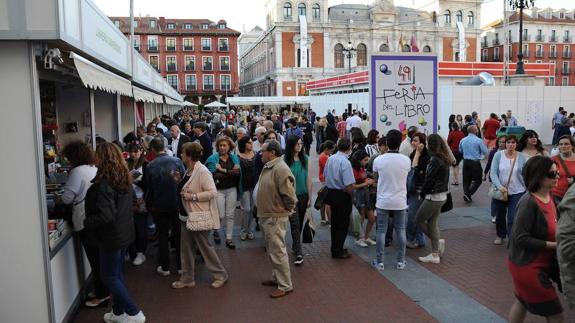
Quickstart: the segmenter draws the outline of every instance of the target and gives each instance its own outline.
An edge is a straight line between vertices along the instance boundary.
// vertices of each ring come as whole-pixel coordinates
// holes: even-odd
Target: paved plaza
[[[209,287],[212,277],[203,265],[198,265],[197,284],[193,289],[174,290],[169,286],[178,276],[160,277],[155,272],[155,247],[149,247],[148,259],[144,265],[136,267],[126,263],[125,278],[137,304],[144,310],[149,322],[171,323],[188,322],[439,322],[505,322],[510,307],[514,300],[512,281],[506,266],[506,248],[492,244],[495,237],[495,225],[491,223],[487,193],[488,185],[484,183],[469,206],[463,201],[461,187],[451,186],[455,209],[440,216],[441,237],[446,239],[446,252],[439,265],[418,263],[417,257],[428,254],[427,249],[407,250],[408,266],[404,271],[396,270],[394,265],[395,253],[393,246],[386,249],[386,270],[381,272],[368,265],[375,256],[375,247],[361,248],[355,245],[350,235],[346,244],[354,256],[349,261],[330,258],[330,235],[328,226],[320,226],[313,244],[304,245],[305,262],[301,267],[291,267],[295,291],[287,297],[275,300],[268,297],[271,288],[260,285],[260,281],[270,278],[271,268],[264,250],[260,232],[256,232],[256,240],[243,242],[239,240],[239,217],[236,226],[237,250],[227,250],[223,244],[218,247],[218,252],[231,277],[225,287],[215,290]],[[84,323],[99,322],[107,309],[92,310],[83,308],[78,313],[74,322]],[[575,322],[575,313],[567,309],[566,301],[562,300],[565,311],[565,322]],[[317,175],[317,156],[312,152],[311,173]],[[545,322],[543,318],[528,314],[526,322]],[[320,187],[320,183],[314,175],[314,194]],[[314,217],[319,220],[319,213],[314,210]],[[288,251],[291,242],[288,229]]]

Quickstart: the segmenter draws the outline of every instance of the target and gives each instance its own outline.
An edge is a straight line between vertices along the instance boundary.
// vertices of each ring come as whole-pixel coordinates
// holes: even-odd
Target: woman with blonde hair
[[[92,185],[87,193],[85,203],[86,218],[84,224],[89,233],[94,237],[99,249],[101,279],[112,295],[112,311],[104,315],[104,322],[145,322],[146,318],[142,312],[134,303],[124,283],[122,271],[126,249],[131,245],[135,238],[135,231],[132,204],[132,177],[120,150],[114,143],[103,142],[97,146],[95,157],[98,170]]]
[[[198,143],[187,143],[183,146],[182,157],[183,161],[187,168],[186,172],[178,187],[181,195],[179,211],[179,216],[183,224],[181,228],[181,248],[182,270],[180,279],[172,283],[172,287],[176,289],[196,286],[194,276],[196,249],[200,252],[208,268],[214,277],[211,287],[216,288],[222,287],[228,279],[228,275],[212,245],[209,241],[209,234],[211,230],[216,230],[220,228],[219,214],[216,200],[218,193],[211,172],[200,162],[203,152],[203,147]],[[203,213],[209,213],[208,219],[209,225],[197,230],[192,230],[185,225],[190,217],[198,217],[190,219],[194,221]]]

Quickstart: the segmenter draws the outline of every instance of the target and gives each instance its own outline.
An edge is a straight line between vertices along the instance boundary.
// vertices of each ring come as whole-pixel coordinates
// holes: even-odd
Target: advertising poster
[[[372,128],[377,129],[382,135],[393,129],[400,130],[405,136],[409,127],[415,125],[425,134],[437,133],[437,82],[438,78],[437,63],[437,56],[431,55],[410,53],[406,55],[372,55],[370,63],[370,83]]]

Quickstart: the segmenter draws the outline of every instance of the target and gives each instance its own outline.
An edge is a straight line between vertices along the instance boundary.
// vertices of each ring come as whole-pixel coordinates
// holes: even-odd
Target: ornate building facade
[[[345,4],[328,7],[328,0],[269,0],[267,4],[266,27],[259,38],[240,54],[240,92],[242,96],[292,96],[307,95],[305,84],[311,80],[358,71],[367,70],[369,55],[376,52],[435,52],[441,61],[479,61],[479,47],[481,30],[479,25],[482,0],[436,0],[419,9],[394,6],[392,0],[377,0],[371,5],[361,5]],[[351,47],[351,58],[347,53]]]

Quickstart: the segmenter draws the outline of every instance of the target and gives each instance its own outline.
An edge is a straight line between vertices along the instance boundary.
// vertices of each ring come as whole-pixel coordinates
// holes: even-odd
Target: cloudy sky
[[[265,26],[265,0],[146,0],[134,0],[134,12],[136,16],[162,16],[172,18],[205,18],[215,21],[222,19],[226,20],[231,28],[241,31],[246,30],[248,31],[256,25]],[[129,0],[93,0],[108,16],[129,16]],[[503,0],[484,0],[481,25],[485,25],[502,16]],[[543,8],[547,7],[575,9],[575,0],[536,0],[537,7]],[[430,2],[430,0],[395,0],[395,5],[418,8]],[[345,3],[370,4],[375,0],[329,0],[329,6]]]

